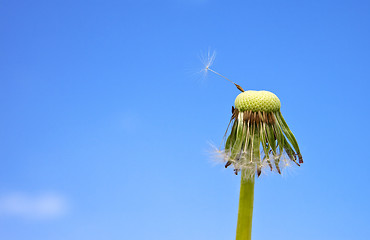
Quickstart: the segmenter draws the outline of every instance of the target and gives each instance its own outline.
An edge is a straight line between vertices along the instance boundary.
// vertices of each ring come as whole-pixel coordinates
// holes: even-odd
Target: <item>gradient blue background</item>
[[[202,68],[197,55],[211,48],[218,52],[213,68],[247,89],[274,91],[282,101],[282,113],[299,141],[305,162],[303,166],[284,176],[270,174],[258,179],[256,183],[253,240],[287,240],[368,239],[370,234],[369,146],[370,2],[365,0],[257,1],[177,0],[141,1],[120,1],[116,0],[94,1],[11,1],[0,1],[0,195],[18,192],[31,195],[46,192],[56,192],[68,199],[69,211],[59,218],[26,220],[16,216],[0,216],[0,238],[10,240],[136,240],[147,239],[170,240],[234,239],[236,225],[240,177],[210,161],[208,140],[219,145],[230,117],[230,110],[238,90],[229,83],[212,74],[204,80],[196,73]]]

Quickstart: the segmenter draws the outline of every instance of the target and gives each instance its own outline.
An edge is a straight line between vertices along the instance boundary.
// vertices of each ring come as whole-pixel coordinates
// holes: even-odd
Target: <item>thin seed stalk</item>
[[[247,173],[248,170],[242,170],[241,183],[240,190],[239,205],[238,218],[236,234],[236,240],[251,240],[252,226],[253,207],[254,193],[254,176],[250,178],[250,173]]]

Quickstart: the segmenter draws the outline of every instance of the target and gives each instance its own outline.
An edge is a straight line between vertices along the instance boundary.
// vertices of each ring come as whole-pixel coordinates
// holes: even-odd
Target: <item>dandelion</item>
[[[233,122],[230,135],[227,138],[223,152],[227,161],[225,166],[233,165],[236,173],[242,170],[246,170],[249,174],[245,177],[253,177],[255,173],[260,176],[262,167],[266,161],[271,170],[275,170],[281,175],[280,160],[286,156],[293,162],[299,166],[303,161],[297,142],[293,134],[289,128],[280,111],[280,100],[276,95],[268,91],[253,91],[251,90],[242,92],[238,95],[235,101],[235,107],[232,108],[232,116],[230,122]]]
[[[226,162],[225,167],[233,166],[235,174],[241,173],[241,181],[239,205],[238,220],[236,234],[236,240],[251,240],[251,235],[255,176],[259,177],[267,169],[270,171],[277,171],[280,175],[283,168],[288,167],[293,163],[298,166],[304,162],[297,142],[294,135],[288,126],[280,111],[281,104],[279,98],[271,92],[267,91],[245,91],[240,86],[213,70],[208,65],[207,70],[213,72],[231,82],[242,92],[235,98],[235,106],[232,107],[232,115],[224,137],[224,141],[223,147],[217,151],[220,157]],[[228,135],[228,130],[231,125],[231,130]]]

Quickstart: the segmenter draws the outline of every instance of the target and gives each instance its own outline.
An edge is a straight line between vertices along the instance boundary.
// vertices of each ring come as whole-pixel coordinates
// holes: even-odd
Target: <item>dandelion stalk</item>
[[[241,179],[240,191],[239,202],[238,219],[236,233],[236,240],[251,240],[252,226],[253,207],[254,197],[254,182],[255,182],[254,178],[246,178],[251,173],[247,173],[248,170],[242,170]]]
[[[238,218],[236,233],[236,240],[251,240],[254,193],[255,176],[259,177],[264,169],[274,170],[280,174],[284,166],[288,166],[287,161],[292,162],[299,166],[304,162],[297,142],[294,135],[289,128],[280,111],[281,104],[279,98],[274,94],[268,91],[245,91],[237,84],[220,74],[211,69],[210,66],[214,60],[214,55],[207,54],[212,57],[205,66],[205,71],[210,71],[224,78],[235,85],[242,92],[235,98],[235,108],[232,106],[232,115],[229,124],[231,131],[227,137],[228,129],[226,131],[224,138],[224,148],[217,151],[226,163],[225,168],[233,165],[235,174],[241,173],[241,179],[239,203]]]

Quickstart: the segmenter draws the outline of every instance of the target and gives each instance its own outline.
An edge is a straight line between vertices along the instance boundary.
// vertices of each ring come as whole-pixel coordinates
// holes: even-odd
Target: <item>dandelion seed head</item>
[[[278,97],[274,94],[268,91],[257,91],[249,90],[241,93],[236,97],[235,102],[235,106],[239,111],[243,111],[250,110],[256,112],[256,111],[271,112],[276,111],[280,109],[280,101]]]

